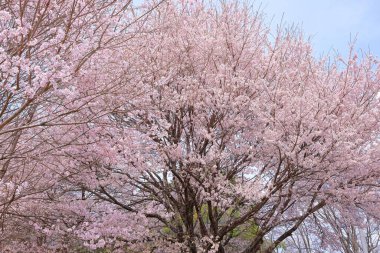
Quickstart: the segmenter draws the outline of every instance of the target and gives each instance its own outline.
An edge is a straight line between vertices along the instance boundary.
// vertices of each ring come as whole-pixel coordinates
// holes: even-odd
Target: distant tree
[[[285,243],[292,252],[333,252],[356,253],[374,253],[379,250],[380,236],[380,229],[379,220],[353,209],[351,215],[343,214],[338,210],[331,207],[325,207],[307,219],[307,220]]]

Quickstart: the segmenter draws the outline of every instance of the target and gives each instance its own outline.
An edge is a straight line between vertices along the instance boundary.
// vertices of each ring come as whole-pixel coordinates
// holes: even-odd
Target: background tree
[[[289,251],[300,252],[341,252],[350,253],[361,252],[366,253],[377,252],[379,248],[379,224],[378,220],[355,210],[351,210],[352,214],[348,216],[345,214],[329,206],[322,209],[310,218],[287,240],[286,244]]]

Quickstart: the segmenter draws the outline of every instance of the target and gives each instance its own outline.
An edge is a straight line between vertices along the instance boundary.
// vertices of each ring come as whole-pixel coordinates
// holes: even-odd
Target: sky
[[[356,37],[356,50],[361,49],[367,53],[370,49],[371,54],[380,58],[380,0],[264,0],[258,1],[256,0],[256,4],[261,2],[261,9],[265,13],[267,22],[271,22],[272,29],[283,20],[283,23],[290,25],[295,24],[301,27],[306,37],[310,36],[314,51],[315,56],[319,56],[328,54],[333,54],[337,51],[345,57],[348,53],[348,43]]]

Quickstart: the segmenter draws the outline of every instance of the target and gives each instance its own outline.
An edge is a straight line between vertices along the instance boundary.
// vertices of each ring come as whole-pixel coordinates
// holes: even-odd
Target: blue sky
[[[316,56],[328,53],[334,53],[334,50],[338,50],[342,55],[346,56],[348,51],[348,44],[351,38],[357,37],[356,48],[366,51],[370,50],[372,55],[380,57],[380,0],[261,0],[261,8],[265,14],[268,22],[272,19],[272,28],[281,21],[281,17],[284,15],[283,21],[287,24],[296,24],[301,27],[304,32],[305,36],[310,36]],[[256,5],[260,2],[256,0]]]

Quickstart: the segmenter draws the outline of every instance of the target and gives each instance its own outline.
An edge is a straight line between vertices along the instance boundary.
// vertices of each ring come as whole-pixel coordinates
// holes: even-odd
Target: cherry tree
[[[196,2],[167,2],[154,11],[147,22],[152,31],[143,35],[142,40],[131,41],[126,55],[136,74],[126,85],[135,86],[141,91],[139,95],[128,99],[120,110],[113,113],[110,119],[118,130],[106,137],[115,142],[116,154],[113,161],[97,159],[83,167],[92,178],[80,183],[81,177],[74,178],[85,190],[86,200],[115,206],[86,229],[87,241],[95,245],[110,238],[125,244],[128,249],[141,247],[152,252],[272,252],[294,233],[306,219],[324,207],[333,204],[346,213],[355,208],[372,215],[378,215],[379,185],[379,74],[377,60],[369,55],[359,59],[352,49],[349,59],[316,59],[309,44],[298,30],[279,29],[275,34],[270,33],[259,14],[239,4],[222,2],[214,5]],[[120,221],[132,213],[137,217],[136,229],[127,233],[120,228]],[[113,217],[115,226],[105,220],[110,221],[109,214]]]
[[[73,153],[79,158],[78,147],[85,145],[95,145],[95,138],[89,139],[89,135],[95,135],[98,130],[94,124],[102,124],[109,113],[121,106],[116,101],[125,98],[125,90],[120,89],[121,83],[128,79],[125,60],[118,57],[120,51],[131,38],[135,37],[154,5],[147,6],[141,10],[136,9],[130,1],[104,1],[92,0],[86,1],[24,0],[20,1],[6,0],[0,2],[0,178],[0,222],[1,228],[0,251],[17,248],[23,252],[30,251],[35,253],[45,240],[44,234],[36,235],[48,226],[71,225],[64,220],[78,219],[78,215],[67,208],[76,197],[71,188],[64,184],[64,179],[69,175],[62,164],[74,163]],[[67,244],[67,238],[63,238],[63,232],[57,234],[62,238],[54,241],[53,246],[60,240],[63,244]]]
[[[45,1],[13,1],[3,7],[2,25],[8,33],[3,36],[1,59],[5,59],[2,69],[1,89],[2,122],[0,126],[2,179],[2,221],[4,248],[17,244],[21,251],[52,250],[72,251],[102,249],[114,252],[242,252],[270,252],[284,247],[284,242],[312,216],[327,206],[333,206],[348,218],[353,209],[376,217],[379,213],[379,99],[380,77],[377,60],[370,55],[359,58],[353,51],[347,59],[336,58],[316,59],[309,44],[298,30],[280,28],[272,34],[260,14],[247,6],[234,2],[170,1],[147,3],[139,10],[122,1]],[[21,51],[19,58],[9,55]]]

